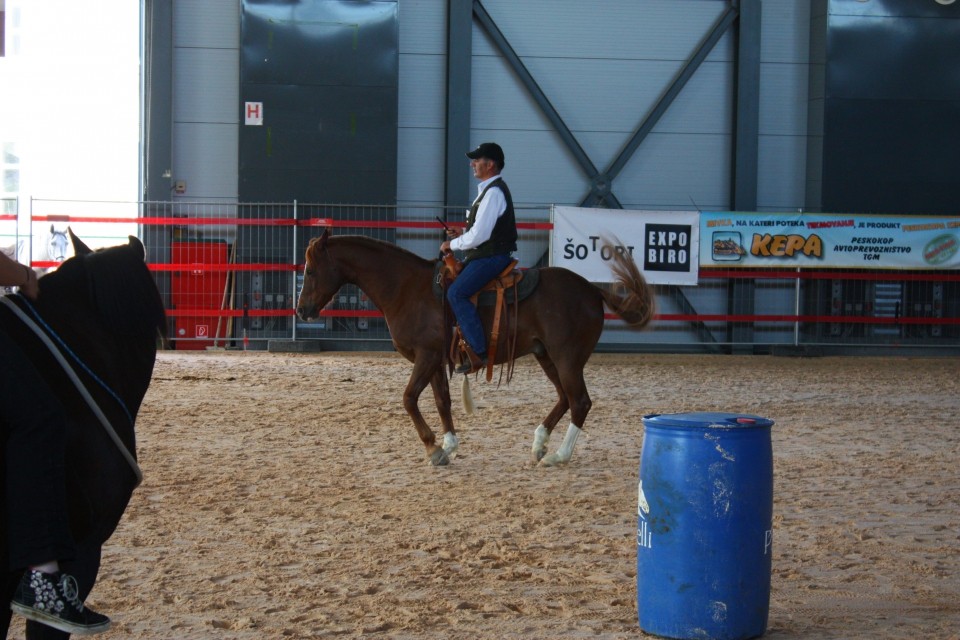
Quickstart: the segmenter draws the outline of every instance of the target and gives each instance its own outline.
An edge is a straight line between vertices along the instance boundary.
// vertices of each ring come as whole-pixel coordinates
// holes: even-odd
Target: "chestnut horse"
[[[99,570],[102,544],[112,535],[141,476],[136,461],[134,421],[152,376],[158,340],[166,329],[163,302],[146,264],[143,244],[132,235],[125,245],[92,251],[69,231],[76,255],[39,280],[40,293],[34,303],[17,295],[0,300],[0,329],[16,341],[62,404],[65,414],[67,497],[70,527],[76,546],[76,557],[60,561],[63,569],[77,578],[81,601],[90,593]],[[8,441],[0,437],[0,556],[5,569],[8,556],[7,540],[6,467]],[[10,620],[10,601],[22,572],[1,571],[0,638],[6,637]],[[30,620],[26,625],[27,639],[64,639],[70,635]],[[32,402],[35,398],[16,398],[17,402]]]
[[[447,373],[444,366],[446,349],[443,303],[432,290],[436,263],[390,243],[360,236],[331,236],[328,230],[310,242],[306,252],[304,279],[296,314],[305,321],[315,319],[343,285],[352,283],[364,291],[385,317],[396,350],[415,365],[403,395],[404,408],[410,416],[432,464],[445,465],[454,457],[459,441],[453,424]],[[539,269],[539,282],[535,290],[517,305],[515,358],[532,353],[557,391],[558,401],[534,432],[532,459],[545,467],[568,462],[591,405],[582,372],[599,339],[604,325],[604,304],[634,328],[646,327],[654,315],[654,294],[631,257],[616,251],[612,269],[625,294],[606,291],[565,268],[550,267]],[[443,446],[439,446],[417,405],[420,394],[430,384],[442,424]],[[548,441],[556,424],[569,408],[571,421],[562,444],[554,454],[546,455]],[[494,363],[503,363],[507,357],[507,339],[499,342]],[[492,321],[492,308],[481,307],[481,317],[488,332]]]

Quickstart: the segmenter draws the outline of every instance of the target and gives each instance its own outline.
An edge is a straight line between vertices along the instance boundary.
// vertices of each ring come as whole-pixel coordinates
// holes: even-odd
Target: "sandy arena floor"
[[[636,494],[644,414],[723,410],[772,417],[775,473],[774,552],[768,639],[959,639],[960,618],[960,361],[956,358],[779,358],[768,356],[595,355],[586,372],[594,407],[570,465],[548,470],[528,464],[533,430],[553,402],[553,390],[531,358],[520,361],[510,387],[473,383],[479,414],[465,417],[455,384],[455,416],[462,439],[459,457],[447,468],[431,468],[399,400],[411,366],[395,354],[271,354],[260,352],[163,352],[138,422],[139,456],[146,478],[105,551],[101,577],[88,603],[114,617],[115,628],[100,638],[176,639],[373,638],[637,638],[636,567]],[[425,416],[439,430],[429,390],[420,400]],[[567,426],[565,418],[551,444],[554,450]],[[15,626],[10,637],[22,638],[22,626]]]

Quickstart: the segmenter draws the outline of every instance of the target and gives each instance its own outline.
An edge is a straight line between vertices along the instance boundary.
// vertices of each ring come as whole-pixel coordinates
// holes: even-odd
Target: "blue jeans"
[[[500,254],[492,256],[477,258],[468,261],[461,272],[447,290],[447,298],[455,315],[464,338],[476,354],[481,356],[485,354],[487,349],[485,332],[476,309],[469,299],[505,269],[513,259],[510,254]]]

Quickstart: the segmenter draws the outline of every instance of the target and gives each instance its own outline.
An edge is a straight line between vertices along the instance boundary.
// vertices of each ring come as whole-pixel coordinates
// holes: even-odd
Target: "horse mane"
[[[403,247],[390,242],[367,236],[353,235],[331,236],[333,235],[315,237],[310,241],[308,250],[315,262],[319,261],[319,254],[328,244],[333,245],[344,243],[363,246],[374,252],[388,252],[432,268],[435,262],[424,258]]]
[[[112,332],[127,337],[153,335],[157,332],[165,333],[166,323],[164,306],[155,282],[140,252],[130,245],[123,245],[98,250],[87,254],[74,256],[62,264],[59,269],[40,280],[42,285],[56,285],[57,289],[75,288],[86,291],[88,300],[101,323]],[[50,294],[57,294],[50,289]]]

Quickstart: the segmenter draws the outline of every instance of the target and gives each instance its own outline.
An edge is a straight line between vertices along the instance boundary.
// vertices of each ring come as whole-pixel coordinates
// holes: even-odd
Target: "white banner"
[[[556,206],[552,209],[551,264],[576,272],[592,282],[612,282],[610,266],[611,252],[602,248],[604,238],[620,244],[618,250],[629,251],[650,284],[697,285],[699,265],[699,216],[698,212],[605,209]]]

